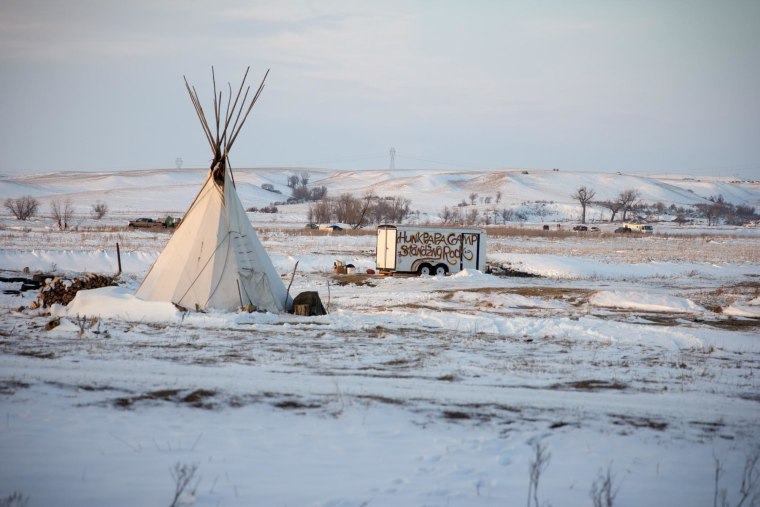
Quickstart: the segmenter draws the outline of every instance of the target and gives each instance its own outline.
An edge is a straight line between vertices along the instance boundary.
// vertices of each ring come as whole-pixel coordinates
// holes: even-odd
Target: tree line
[[[608,209],[611,213],[609,221],[614,222],[616,215],[622,213],[621,220],[625,221],[628,213],[634,211],[642,211],[651,212],[652,205],[659,214],[664,213],[666,209],[664,204],[660,202],[650,205],[642,203],[640,199],[640,191],[633,189],[622,190],[616,198],[608,200],[593,200],[596,194],[595,190],[582,185],[570,196],[581,205],[581,223],[586,223],[586,211],[588,206],[593,205]],[[692,209],[696,210],[696,216],[707,220],[707,225],[717,225],[722,221],[730,225],[742,225],[758,218],[754,207],[743,205],[736,205],[726,201],[722,195],[708,197],[706,202],[692,205]],[[678,213],[675,221],[681,223],[685,222],[687,216],[692,215],[686,208],[670,205],[669,211]]]
[[[385,223],[400,223],[411,215],[411,200],[399,196],[380,197],[370,191],[360,198],[355,197],[351,194],[347,193],[342,194],[336,198],[324,198],[317,202],[310,204],[307,214],[307,219],[311,222],[319,223],[338,222],[350,225],[354,230],[370,224]]]
[[[37,216],[40,208],[40,203],[36,198],[29,196],[24,196],[17,198],[7,198],[3,204],[5,208],[9,210],[16,219],[24,221]],[[54,220],[60,230],[68,230],[72,224],[74,217],[74,208],[71,199],[62,200],[54,200],[50,202],[48,216]],[[99,201],[91,206],[90,216],[95,220],[99,220],[105,217],[109,209],[106,203]]]

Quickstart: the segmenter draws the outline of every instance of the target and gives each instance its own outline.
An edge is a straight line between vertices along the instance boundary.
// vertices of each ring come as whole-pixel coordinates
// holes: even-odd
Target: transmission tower
[[[395,169],[395,161],[396,151],[395,147],[391,147],[389,152],[390,156],[390,169]]]

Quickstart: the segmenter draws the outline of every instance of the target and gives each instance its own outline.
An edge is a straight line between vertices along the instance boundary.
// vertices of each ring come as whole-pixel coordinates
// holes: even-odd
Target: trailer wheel
[[[443,264],[439,264],[435,266],[434,273],[437,276],[445,276],[448,272],[448,267]]]
[[[423,276],[428,276],[432,274],[433,270],[433,269],[431,265],[427,263],[422,263],[419,267],[417,271],[418,275]]]

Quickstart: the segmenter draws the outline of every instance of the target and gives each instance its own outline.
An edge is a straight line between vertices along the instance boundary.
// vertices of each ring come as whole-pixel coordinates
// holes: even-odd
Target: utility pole
[[[395,147],[391,147],[389,152],[390,156],[390,169],[395,169],[395,161],[396,151]]]

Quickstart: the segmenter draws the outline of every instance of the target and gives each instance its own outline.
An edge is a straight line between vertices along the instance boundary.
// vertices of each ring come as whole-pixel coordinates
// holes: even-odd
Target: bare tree
[[[614,201],[608,200],[604,201],[598,201],[594,203],[598,205],[608,209],[611,213],[610,222],[614,222],[616,214],[619,212],[622,207],[622,203],[617,200]]]
[[[372,200],[375,199],[374,193],[370,189],[364,196],[358,213],[355,222],[351,224],[353,229],[357,229],[363,226],[365,222],[368,212],[372,204]]]
[[[501,200],[502,196],[502,192],[500,190],[496,192],[496,195],[495,200],[496,204],[499,204]]]
[[[396,222],[400,222],[407,218],[412,212],[411,209],[411,200],[404,198],[400,197],[396,197],[393,202],[394,220]],[[419,210],[415,211],[419,217]]]
[[[611,466],[608,466],[606,472],[599,471],[597,479],[592,484],[590,494],[594,507],[613,507],[614,501],[617,495],[619,487],[615,488],[615,478],[611,471]]]
[[[707,219],[709,225],[717,225],[720,221],[721,218],[726,218],[729,222],[733,220],[732,216],[734,211],[732,204],[726,202],[721,194],[717,196],[710,196],[708,199],[709,203],[700,203],[695,205],[695,206],[703,217]]]
[[[447,224],[451,222],[452,216],[452,211],[449,207],[444,207],[444,208],[438,215],[442,222],[442,223]]]
[[[92,210],[91,214],[94,219],[99,220],[103,218],[107,213],[109,209],[106,203],[102,202],[103,201],[99,201],[92,205]]]
[[[621,206],[622,212],[622,220],[625,221],[627,212],[631,210],[640,196],[639,191],[634,189],[629,189],[621,192],[617,199]]]
[[[538,491],[540,476],[547,469],[551,455],[543,443],[537,441],[532,444],[534,456],[529,466],[529,471],[530,483],[529,481],[528,507],[540,507],[537,491]]]
[[[350,193],[343,193],[334,202],[334,214],[337,221],[349,224],[357,223],[357,217],[359,213],[359,202]]]
[[[305,187],[308,186],[310,179],[310,174],[307,172],[302,172],[300,175],[300,184]]]
[[[19,220],[26,220],[36,214],[39,207],[39,201],[30,196],[25,196],[15,199],[9,198],[4,201],[4,206]]]
[[[320,187],[315,187],[310,190],[309,199],[313,201],[317,201],[321,200],[325,198],[327,194],[327,188],[324,186],[318,186]]]
[[[513,214],[513,210],[510,208],[504,208],[500,211],[500,215],[505,225],[509,221],[511,221]]]
[[[325,199],[317,202],[309,206],[310,221],[322,223],[331,221],[332,217],[332,208],[330,200]]]
[[[180,464],[178,461],[170,471],[175,484],[175,493],[170,507],[177,507],[182,505],[181,497],[192,481],[198,468],[198,463],[190,464]],[[188,492],[193,495],[195,493],[194,489]]]
[[[478,194],[473,192],[469,194],[469,198],[471,203],[471,205],[475,205],[477,198],[478,198]]]
[[[297,185],[299,186],[294,187],[292,191],[292,197],[300,201],[305,201],[309,199],[311,195],[309,188],[305,186]]]
[[[595,195],[595,191],[586,187],[587,186],[581,186],[575,193],[570,197],[578,201],[582,208],[581,223],[586,223],[586,209],[587,205],[591,203]]]
[[[74,211],[71,200],[68,197],[62,204],[59,199],[51,201],[50,208],[51,216],[56,222],[59,230],[64,230],[68,229],[69,222],[72,220]]]
[[[466,218],[466,224],[469,225],[475,225],[478,223],[479,215],[479,211],[476,209],[471,209],[467,214],[465,220]]]
[[[411,200],[402,197],[396,196],[394,197],[386,197],[383,199],[375,199],[372,206],[369,211],[372,221],[379,223],[383,222],[400,223],[410,215],[411,209],[410,210]]]
[[[455,224],[463,224],[464,221],[462,215],[462,211],[460,207],[455,207],[457,208],[452,208],[452,214],[450,223]]]
[[[739,489],[739,498],[735,507],[742,507],[746,505],[749,507],[754,507],[760,504],[760,470],[758,466],[760,459],[760,452],[756,451],[746,456],[741,483]],[[720,480],[724,472],[724,468],[722,462],[715,456],[714,493],[714,507],[730,507],[726,488],[720,488]]]
[[[287,177],[287,186],[292,189],[295,189],[298,184],[300,180],[299,176],[297,175],[291,175]]]

